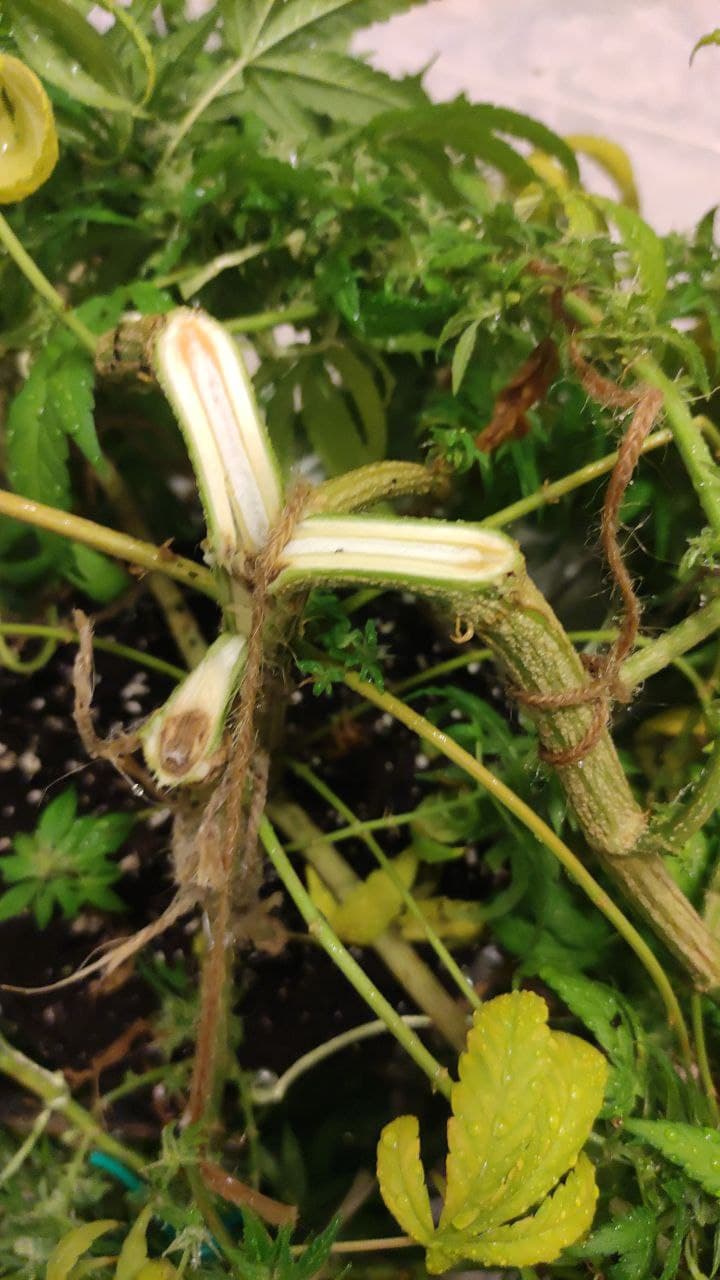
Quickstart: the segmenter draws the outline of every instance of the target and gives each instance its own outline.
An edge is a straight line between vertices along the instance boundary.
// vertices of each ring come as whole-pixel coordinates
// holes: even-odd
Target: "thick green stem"
[[[375,952],[417,1005],[430,1017],[435,1027],[454,1048],[461,1048],[464,1044],[467,1030],[465,1016],[461,1007],[452,1000],[445,989],[412,946],[391,931],[387,931],[371,944]],[[302,855],[341,902],[360,882],[355,873],[299,806],[289,803],[272,804],[272,818],[284,833],[303,842]]]
[[[143,1158],[108,1135],[88,1112],[72,1099],[63,1076],[41,1067],[12,1046],[0,1034],[0,1071],[37,1096],[49,1107],[61,1114],[72,1128],[89,1137],[93,1144],[129,1167],[140,1173],[144,1172],[147,1163]]]
[[[632,905],[642,913],[668,948],[678,957],[700,990],[720,988],[720,948],[669,874],[661,858],[646,847],[646,815],[634,799],[609,733],[605,729],[581,760],[557,768],[557,773],[589,843]],[[588,676],[553,611],[520,567],[510,585],[493,599],[479,593],[471,617],[476,629],[492,650],[511,687],[523,694],[551,695],[588,684]],[[553,752],[575,747],[587,731],[593,712],[589,706],[558,709],[528,708],[537,723],[542,743]]]
[[[313,903],[288,858],[267,818],[262,818],[259,831],[260,839],[283,884],[308,926],[309,930],[362,998],[384,1023],[420,1069],[427,1075],[433,1087],[446,1096],[450,1096],[450,1080],[446,1069],[442,1067],[393,1007],[371,982],[360,966],[335,935],[325,919]]]
[[[91,354],[95,354],[97,339],[91,332],[75,315],[58,292],[42,273],[15,235],[4,216],[0,212],[0,241],[36,292],[44,299],[62,322]]]
[[[556,858],[631,948],[654,982],[665,1004],[670,1023],[676,1028],[685,1060],[691,1061],[688,1033],[677,998],[660,962],[635,928],[579,859],[557,835],[516,793],[448,735],[387,691],[381,691],[349,673],[345,678],[346,685],[392,716],[443,754],[483,787],[495,799],[517,818]],[[683,954],[683,958],[692,973],[702,963],[701,973],[705,973],[707,965],[703,958]],[[618,867],[652,860],[629,857],[613,859]],[[663,886],[670,878],[661,859],[652,859],[664,876],[660,882]],[[690,911],[702,931],[702,923],[672,881],[678,896]],[[720,981],[720,959],[713,973],[716,986]]]
[[[326,481],[313,491],[307,507],[307,514],[333,513],[357,511],[385,500],[398,498],[403,496],[427,494],[438,487],[438,476],[429,468],[412,462],[386,461],[367,465]]]
[[[156,571],[213,598],[217,598],[217,587],[211,571],[163,547],[158,547],[126,534],[108,528],[83,517],[71,514],[4,490],[0,490],[0,514],[79,542],[112,556],[150,571]]]
[[[479,592],[468,613],[476,631],[488,645],[521,705],[523,695],[554,695],[589,686],[589,678],[568,637],[549,605],[519,565],[510,582],[493,597]],[[633,796],[609,734],[605,729],[583,759],[558,768],[557,772],[589,843],[602,855],[623,856],[635,848],[645,828],[646,818]],[[537,723],[542,745],[551,752],[567,751],[581,741],[590,726],[594,712],[591,705],[547,709],[528,707],[528,712]]]

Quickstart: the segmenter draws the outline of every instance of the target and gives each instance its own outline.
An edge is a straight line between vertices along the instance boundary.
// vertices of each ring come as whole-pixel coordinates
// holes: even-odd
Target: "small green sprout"
[[[0,859],[0,871],[9,888],[0,896],[0,921],[11,919],[30,909],[39,928],[46,927],[57,907],[66,919],[74,918],[85,905],[105,911],[122,911],[125,905],[111,887],[121,877],[121,869],[110,858],[126,840],[135,820],[132,815],[121,813],[77,816],[78,797],[75,788],[69,787],[46,806],[34,832],[18,834],[13,841],[13,853]]]

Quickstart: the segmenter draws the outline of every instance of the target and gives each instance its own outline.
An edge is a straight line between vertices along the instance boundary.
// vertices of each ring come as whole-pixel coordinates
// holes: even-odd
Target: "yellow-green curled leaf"
[[[148,1204],[142,1211],[134,1223],[124,1241],[119,1255],[113,1280],[137,1280],[138,1274],[148,1260],[146,1237],[147,1228],[152,1217],[153,1209]]]
[[[342,940],[354,945],[369,945],[385,931],[401,910],[403,905],[403,895],[399,886],[382,868],[370,873],[365,881],[352,890],[334,912],[330,921],[334,930]],[[412,886],[417,869],[417,857],[408,849],[390,862],[399,883],[407,890]]]
[[[51,103],[41,81],[22,61],[10,55],[0,53],[0,204],[8,204],[21,200],[34,193],[50,176],[58,160],[58,142]]]
[[[355,945],[370,945],[386,930],[402,909],[404,900],[401,886],[408,890],[412,885],[417,871],[418,860],[412,850],[406,850],[390,862],[394,877],[382,868],[372,872],[365,881],[358,883],[340,903],[311,866],[307,871],[307,885],[309,894],[314,904],[324,915],[342,941]]]
[[[635,212],[639,211],[639,198],[633,168],[626,151],[618,143],[599,135],[573,134],[565,139],[577,154],[588,156],[609,176],[617,189],[623,204]]]
[[[413,1237],[428,1247],[427,1266],[435,1274],[467,1259],[489,1266],[532,1266],[553,1260],[563,1248],[577,1241],[591,1225],[597,1193],[592,1165],[580,1153],[602,1104],[607,1074],[607,1061],[596,1049],[578,1037],[549,1030],[546,1002],[532,992],[515,992],[490,1001],[475,1014],[466,1049],[459,1062],[459,1078],[451,1093],[445,1201],[438,1227],[428,1243],[425,1222],[419,1235],[407,1207],[418,1203],[422,1177],[415,1119],[407,1116],[384,1131],[378,1154],[378,1174],[381,1192],[389,1209]],[[394,1139],[395,1160],[388,1159],[387,1140]]]
[[[119,1224],[116,1220],[100,1220],[95,1222],[83,1224],[69,1231],[58,1243],[48,1259],[46,1274],[46,1280],[67,1280],[78,1259],[89,1250],[95,1240]]]
[[[417,1118],[413,1116],[401,1116],[383,1128],[378,1146],[377,1159],[377,1171],[384,1201],[404,1231],[420,1243],[427,1244],[431,1242],[434,1230],[429,1197],[425,1183],[424,1172],[420,1157],[419,1128]]]

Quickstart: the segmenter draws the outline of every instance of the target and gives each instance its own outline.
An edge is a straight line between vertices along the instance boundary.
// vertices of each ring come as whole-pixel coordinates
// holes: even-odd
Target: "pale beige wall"
[[[719,0],[436,0],[361,35],[356,47],[373,52],[373,60],[392,71],[415,71],[437,54],[426,80],[433,95],[442,100],[463,91],[476,100],[490,100],[531,112],[559,131],[604,133],[625,145],[636,167],[646,214],[660,229],[688,227],[720,199],[720,47],[700,51],[691,69],[687,60],[698,36],[720,25]]]

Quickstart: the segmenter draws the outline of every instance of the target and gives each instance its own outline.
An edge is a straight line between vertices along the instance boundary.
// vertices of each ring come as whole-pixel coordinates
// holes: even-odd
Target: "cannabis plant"
[[[429,101],[420,78],[393,79],[348,52],[353,31],[411,6],[411,0],[221,0],[192,20],[179,0],[8,0],[0,16],[0,398],[5,486],[0,493],[0,676],[4,690],[0,928],[7,933],[0,1068],[7,1081],[0,1196],[2,1274],[62,1280],[96,1273],[131,1280],[192,1276],[295,1280],[393,1265],[420,1276],[469,1265],[632,1280],[713,1277],[720,1257],[720,1117],[714,1079],[720,1029],[718,650],[720,304],[713,210],[690,235],[659,237],[642,218],[631,167],[617,140],[561,135],[501,104]],[[607,170],[617,198],[596,196],[579,176],[584,154]]]

